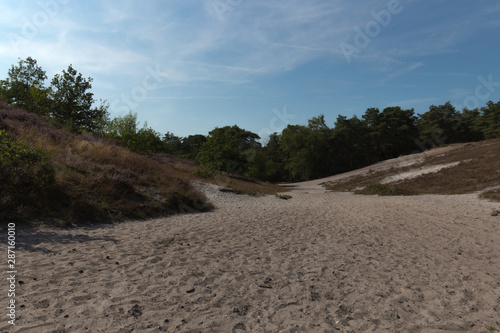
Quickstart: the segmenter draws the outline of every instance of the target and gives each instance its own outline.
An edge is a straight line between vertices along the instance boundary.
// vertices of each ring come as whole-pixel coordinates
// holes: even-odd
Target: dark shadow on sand
[[[25,251],[34,252],[36,251],[49,253],[53,252],[37,245],[45,243],[53,244],[57,243],[62,244],[85,243],[95,241],[106,241],[115,243],[118,241],[111,237],[106,236],[102,237],[93,237],[81,234],[77,235],[65,234],[61,235],[59,232],[45,231],[41,231],[29,228],[22,228],[16,234],[16,247],[21,250]]]

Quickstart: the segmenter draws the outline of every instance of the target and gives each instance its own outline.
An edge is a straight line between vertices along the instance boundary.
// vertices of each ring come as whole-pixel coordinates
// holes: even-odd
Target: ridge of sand
[[[480,200],[474,195],[395,197],[359,196],[348,193],[326,192],[316,181],[290,185],[291,200],[283,200],[273,196],[253,197],[223,192],[215,185],[197,184],[218,207],[210,213],[190,214],[146,221],[131,221],[117,224],[64,230],[41,226],[34,230],[18,227],[18,280],[16,301],[18,317],[14,328],[9,326],[5,317],[0,324],[0,332],[378,332],[486,332],[489,326],[500,328],[500,219],[489,214],[498,204]]]

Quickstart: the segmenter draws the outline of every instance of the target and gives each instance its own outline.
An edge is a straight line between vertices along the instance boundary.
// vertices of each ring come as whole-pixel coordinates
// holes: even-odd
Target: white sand
[[[381,183],[393,183],[398,182],[404,180],[413,179],[426,174],[433,173],[437,173],[443,169],[457,166],[462,162],[459,161],[443,164],[434,165],[423,167],[400,173],[396,175],[387,177],[382,180],[381,179]]]
[[[204,190],[217,207],[213,212],[174,216],[169,218],[66,230],[55,229],[44,226],[34,230],[19,227],[18,273],[17,298],[17,325],[10,328],[5,315],[0,325],[0,332],[425,332],[487,332],[490,326],[500,327],[500,217],[491,216],[491,210],[500,208],[500,204],[477,200],[476,195],[395,197],[359,196],[348,193],[327,193],[316,181],[293,185],[289,193],[293,198],[285,201],[274,196],[252,197],[221,192],[214,185],[203,185]],[[1,293],[5,296],[7,284],[3,283]]]

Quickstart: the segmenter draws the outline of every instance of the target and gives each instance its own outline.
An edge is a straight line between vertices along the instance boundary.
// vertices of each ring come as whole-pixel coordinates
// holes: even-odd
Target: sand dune
[[[64,230],[41,226],[34,230],[19,227],[17,314],[16,327],[11,327],[5,318],[0,324],[0,332],[427,332],[488,332],[488,327],[500,328],[500,218],[489,214],[498,204],[478,200],[475,195],[395,197],[359,196],[348,193],[328,193],[314,181],[290,186],[292,200],[283,200],[273,196],[253,197],[222,192],[214,185],[199,185],[218,208],[210,213],[182,215],[161,219]]]

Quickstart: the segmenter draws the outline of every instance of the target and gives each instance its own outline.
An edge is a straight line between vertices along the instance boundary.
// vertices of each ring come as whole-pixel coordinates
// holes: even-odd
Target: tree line
[[[387,107],[381,111],[377,108],[368,108],[361,117],[338,116],[332,128],[327,125],[323,114],[309,120],[307,125],[289,125],[280,133],[272,133],[263,145],[258,135],[234,125],[214,129],[206,136],[201,134],[179,137],[169,132],[162,134],[149,127],[146,122],[142,127],[137,120],[137,113],[131,113],[111,119],[106,101],[101,101],[97,107],[91,91],[92,78],[86,79],[70,65],[67,70],[54,76],[49,87],[45,86],[46,74],[33,58],[28,58],[11,67],[8,73],[8,78],[0,81],[0,98],[8,104],[49,117],[55,125],[74,132],[90,132],[103,137],[115,140],[131,150],[140,153],[167,153],[194,161],[200,166],[199,173],[207,177],[219,172],[245,175],[273,182],[296,181],[319,178],[369,165],[383,160],[424,150],[445,144],[476,141],[500,137],[500,101],[496,103],[490,101],[482,108],[457,110],[450,102],[436,106],[432,104],[424,114],[415,114],[414,109],[403,109],[399,106]]]
[[[380,161],[422,151],[446,144],[477,141],[488,139],[500,138],[500,101],[496,103],[490,101],[483,107],[472,110],[465,108],[459,112],[449,101],[442,105],[431,105],[428,111],[422,114],[415,114],[414,109],[404,109],[398,106],[385,108],[381,111],[377,108],[368,108],[361,118],[338,115],[333,127],[327,126],[324,114],[309,120],[307,125],[289,125],[281,132],[270,135],[265,145],[261,145],[259,135],[234,126],[228,126],[214,129],[206,137],[196,136],[197,142],[193,144],[194,137],[180,138],[170,135],[168,145],[171,153],[195,160],[210,172],[215,171],[242,174],[273,182],[296,181],[315,179],[360,168]]]
[[[356,115],[350,118],[338,115],[333,128],[327,126],[323,115],[310,119],[307,126],[289,125],[282,132],[271,135],[266,146],[260,150],[255,161],[258,166],[254,170],[253,176],[272,181],[295,181],[319,178],[356,169],[384,160],[425,150],[445,144],[476,141],[500,137],[500,103],[489,102],[480,109],[457,111],[450,102],[438,106],[432,105],[426,113],[416,115],[413,109],[403,109],[399,107],[388,107],[381,111],[377,108],[369,108],[359,119]]]

